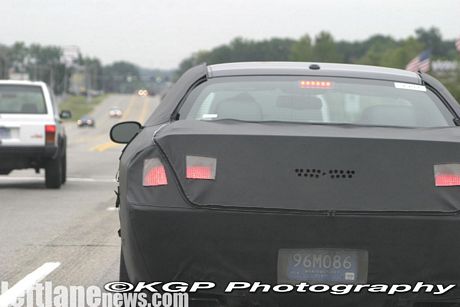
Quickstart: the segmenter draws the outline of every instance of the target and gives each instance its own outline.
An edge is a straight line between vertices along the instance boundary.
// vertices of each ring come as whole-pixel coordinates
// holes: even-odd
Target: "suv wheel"
[[[62,158],[60,155],[59,157],[55,159],[51,159],[46,163],[45,170],[45,184],[47,188],[52,189],[56,189],[60,188],[62,181]]]
[[[66,182],[67,174],[67,164],[66,157],[66,153],[65,151],[61,159],[61,184],[64,184]]]

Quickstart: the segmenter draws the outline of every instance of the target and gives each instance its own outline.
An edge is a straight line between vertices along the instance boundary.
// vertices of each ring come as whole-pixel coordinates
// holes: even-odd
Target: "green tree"
[[[318,34],[315,39],[315,43],[313,49],[313,60],[321,62],[342,62],[342,58],[338,52],[332,35],[324,31]]]
[[[188,69],[201,63],[213,64],[229,62],[260,61],[285,61],[289,60],[290,52],[295,41],[291,39],[281,38],[275,38],[268,40],[259,41],[247,40],[240,37],[237,37],[228,44],[219,46],[209,51],[200,51],[193,54],[189,57],[185,59],[179,64],[179,68],[176,73],[176,78],[183,74]]]
[[[89,85],[92,89],[97,90],[102,90],[103,88],[103,68],[101,63],[99,59],[95,58],[85,57],[83,58],[82,59],[82,63],[87,73]]]
[[[383,55],[380,64],[382,66],[398,68],[404,68],[409,62],[411,60],[424,50],[424,47],[419,41],[412,37],[410,37],[402,42],[401,46],[392,49],[388,49]]]
[[[29,51],[25,43],[21,42],[15,42],[9,49],[8,56],[10,64],[11,65],[19,65],[24,63],[27,56],[28,54],[29,56]]]
[[[388,36],[379,35],[375,35],[361,43],[359,47],[361,50],[365,52],[363,55],[356,60],[356,63],[370,65],[382,66],[382,60],[386,52],[390,50],[394,49],[398,47],[398,43],[392,38]]]
[[[62,50],[60,47],[54,46],[42,46],[38,44],[31,44],[27,50],[27,58],[26,60],[29,74],[33,80],[40,80],[45,82],[52,87],[55,92],[59,93],[62,91],[62,87],[64,66],[61,62]]]
[[[105,86],[104,90],[107,92],[119,92],[128,93],[133,92],[140,86],[140,76],[138,67],[131,63],[124,61],[119,61],[114,63],[103,68],[103,75]]]
[[[431,29],[426,30],[422,28],[419,28],[415,30],[417,40],[422,44],[425,49],[429,49],[433,54],[443,56],[441,55],[445,55],[445,50],[443,50],[442,45],[442,36],[439,29],[434,27],[429,28]]]
[[[272,38],[272,39],[254,43],[252,52],[259,56],[254,56],[254,60],[259,61],[286,61],[290,59],[290,55],[292,48],[296,40],[285,38]]]
[[[297,41],[293,44],[292,45],[289,57],[290,60],[295,61],[311,61],[313,57],[313,49],[311,40],[310,35],[306,34],[303,36]]]
[[[4,79],[7,78],[8,70],[9,66],[8,55],[9,50],[8,47],[0,44],[0,79]]]

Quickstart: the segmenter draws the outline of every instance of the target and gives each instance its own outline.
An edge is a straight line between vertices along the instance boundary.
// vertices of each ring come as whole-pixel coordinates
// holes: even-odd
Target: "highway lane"
[[[78,128],[75,123],[66,123],[68,138],[68,182],[59,190],[45,190],[43,174],[35,174],[33,170],[15,171],[8,176],[0,176],[0,271],[0,281],[8,281],[11,286],[45,263],[56,262],[61,264],[45,278],[57,285],[102,285],[109,281],[116,280],[118,275],[119,239],[117,233],[118,227],[118,214],[114,208],[115,198],[114,191],[116,184],[114,180],[116,173],[118,160],[122,147],[109,141],[108,133],[111,126],[118,121],[129,120],[144,121],[157,105],[160,100],[156,97],[141,97],[134,95],[111,95],[100,104],[93,112],[96,122],[96,128]],[[108,118],[108,110],[115,105],[125,111],[121,119]]]

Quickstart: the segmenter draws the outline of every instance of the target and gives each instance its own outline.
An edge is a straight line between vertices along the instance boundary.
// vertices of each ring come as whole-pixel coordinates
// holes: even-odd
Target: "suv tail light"
[[[186,179],[191,179],[214,180],[216,175],[216,162],[217,162],[215,158],[202,157],[196,156],[186,156]]]
[[[54,125],[45,125],[45,143],[48,144],[54,144],[56,135],[56,126]]]
[[[143,173],[143,186],[160,186],[168,184],[167,180],[166,171],[164,166],[158,158],[148,159],[144,160]]]

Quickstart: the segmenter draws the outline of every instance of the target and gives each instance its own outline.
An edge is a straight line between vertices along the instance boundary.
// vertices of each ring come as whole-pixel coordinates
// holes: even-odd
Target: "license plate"
[[[1,127],[0,128],[0,139],[3,139],[10,138],[10,130],[9,128]]]
[[[306,282],[312,284],[361,284],[367,282],[368,260],[368,252],[363,250],[340,249],[322,248],[314,248],[312,249],[280,249],[278,255],[278,282],[283,283],[291,283]]]

